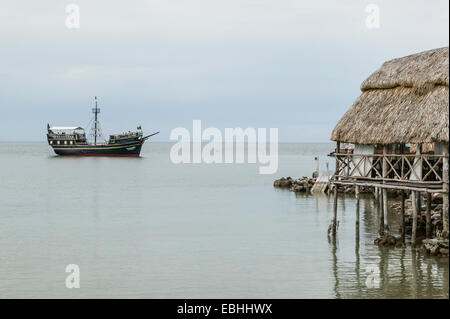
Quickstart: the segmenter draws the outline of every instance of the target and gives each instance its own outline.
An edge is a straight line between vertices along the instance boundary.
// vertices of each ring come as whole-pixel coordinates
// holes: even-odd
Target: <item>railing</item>
[[[398,182],[404,182],[434,184],[442,184],[443,180],[443,163],[444,155],[433,155],[423,154],[419,155],[411,154],[353,154],[336,153],[330,154],[336,158],[337,169],[333,179],[346,180],[346,179],[355,180],[364,180]]]
[[[85,139],[85,135],[83,134],[57,134],[51,133],[47,135],[52,139],[57,140],[74,140]]]

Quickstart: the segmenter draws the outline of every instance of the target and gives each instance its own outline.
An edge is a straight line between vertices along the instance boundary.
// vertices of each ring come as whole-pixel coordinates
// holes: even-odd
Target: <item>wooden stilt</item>
[[[383,188],[383,208],[384,218],[383,216],[384,224],[384,229],[385,233],[388,233],[389,231],[388,209],[388,202],[387,189]],[[387,160],[388,160],[387,155],[388,151],[388,147],[386,144],[383,148],[383,157],[382,170],[383,178],[387,178],[388,177],[387,173],[388,169],[388,165]],[[384,180],[383,183],[385,183]]]
[[[448,143],[445,143],[443,149],[443,156],[444,154],[443,163],[443,191],[444,189],[443,198],[443,209],[442,214],[443,228],[448,234],[449,228],[449,148]]]
[[[401,195],[402,193],[401,208],[401,236],[403,244],[405,244],[405,192],[403,189]]]
[[[426,195],[427,196],[426,201],[427,199],[426,208],[427,208],[426,213],[426,238],[431,238],[431,202],[432,198],[431,193],[427,192]]]
[[[382,237],[384,234],[384,215],[383,198],[383,193],[381,189],[379,189],[379,203],[378,201],[379,211],[380,225],[379,233]]]
[[[334,185],[334,197],[333,214],[333,235],[336,235],[337,225],[337,208],[338,202],[337,189],[337,185]]]
[[[383,211],[384,217],[383,215],[384,227],[385,233],[387,233],[389,232],[389,228],[388,211],[388,200],[387,189],[383,189]]]
[[[414,247],[416,243],[417,227],[417,218],[419,210],[418,204],[417,201],[417,197],[420,195],[418,191],[413,191],[412,194],[413,221],[412,230],[411,243],[412,247]]]
[[[359,186],[355,186],[355,190],[356,204],[356,226],[359,227],[360,211],[360,199]]]
[[[337,216],[338,196],[338,185],[334,183],[334,188],[333,190],[334,194],[333,213],[333,228],[332,233],[333,231],[333,236],[335,236],[337,231]],[[335,175],[339,175],[339,162],[337,156],[336,159]],[[338,140],[336,143],[336,153],[340,153],[340,143]]]

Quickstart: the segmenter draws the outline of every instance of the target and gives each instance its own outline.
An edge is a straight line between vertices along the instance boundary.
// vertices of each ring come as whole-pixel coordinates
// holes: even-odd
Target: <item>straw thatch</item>
[[[337,124],[332,133],[331,140],[357,144],[423,143],[439,141],[449,142],[449,51],[446,47],[416,54],[392,60],[384,63],[381,68],[364,81],[361,86],[362,93]]]

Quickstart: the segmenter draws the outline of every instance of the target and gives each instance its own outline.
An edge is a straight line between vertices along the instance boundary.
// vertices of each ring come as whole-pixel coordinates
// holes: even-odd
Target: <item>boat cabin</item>
[[[81,127],[61,127],[57,126],[51,127],[48,125],[47,130],[48,128],[47,138],[49,145],[68,145],[83,144],[87,144],[86,135],[84,129]]]
[[[142,138],[143,135],[141,130],[137,130],[139,131],[133,132],[132,133],[131,131],[120,134],[109,135],[109,144],[123,143],[127,143],[131,142],[136,141]]]

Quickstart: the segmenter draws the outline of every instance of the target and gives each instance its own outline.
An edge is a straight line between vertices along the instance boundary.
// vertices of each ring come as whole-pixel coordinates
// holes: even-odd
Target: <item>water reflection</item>
[[[407,248],[377,247],[373,242],[377,235],[379,220],[376,206],[369,196],[361,196],[361,214],[360,227],[341,227],[343,225],[352,223],[356,226],[355,212],[353,208],[354,199],[348,196],[340,196],[339,218],[341,226],[336,237],[329,236],[328,241],[331,257],[331,269],[334,282],[333,289],[334,298],[449,298],[449,268],[448,259],[442,259],[426,256],[408,247]],[[376,267],[379,271],[379,287],[368,288],[366,284],[367,276],[367,267]],[[349,245],[353,245],[354,253],[350,255],[346,253],[349,249]],[[354,232],[350,238],[348,233],[351,228]],[[342,204],[346,200],[346,207]]]

